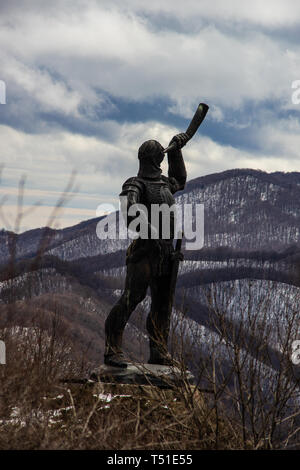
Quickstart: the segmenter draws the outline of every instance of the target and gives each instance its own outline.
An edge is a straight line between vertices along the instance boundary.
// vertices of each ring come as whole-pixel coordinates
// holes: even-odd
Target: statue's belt
[[[172,254],[174,250],[172,240],[142,240],[138,239],[133,241],[128,248],[126,254],[126,264],[130,263],[128,262],[136,263],[144,257],[148,257],[152,258],[154,254],[156,261],[160,258],[164,258]]]

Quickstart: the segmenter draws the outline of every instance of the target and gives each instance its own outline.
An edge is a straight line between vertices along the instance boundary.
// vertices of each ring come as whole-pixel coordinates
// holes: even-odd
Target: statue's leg
[[[168,340],[170,327],[171,313],[172,308],[170,301],[170,275],[166,275],[152,280],[150,285],[151,289],[151,297],[152,299],[150,312],[147,318],[147,329],[149,334],[150,354],[149,363],[164,364],[169,366],[172,362],[168,352]]]
[[[127,271],[124,291],[121,297],[109,313],[105,323],[105,327],[106,343],[104,361],[107,364],[122,367],[126,367],[126,362],[122,353],[122,338],[124,329],[131,314],[139,303],[145,298],[150,279],[150,268],[146,257],[136,263],[129,263],[127,266]]]

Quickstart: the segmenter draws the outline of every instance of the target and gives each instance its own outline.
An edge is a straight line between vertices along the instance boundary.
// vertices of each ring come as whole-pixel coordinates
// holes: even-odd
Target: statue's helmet
[[[148,140],[143,143],[140,147],[138,151],[138,158],[140,162],[140,166],[139,173],[140,176],[148,177],[152,177],[159,176],[161,173],[160,165],[163,160],[164,156],[163,147],[158,141],[154,140]]]
[[[162,146],[158,141],[154,140],[148,140],[143,143],[140,147],[138,151],[138,156],[139,160],[141,160],[145,159],[150,160],[155,159],[156,162],[160,164],[162,161],[164,157],[164,153],[163,152],[164,148]]]

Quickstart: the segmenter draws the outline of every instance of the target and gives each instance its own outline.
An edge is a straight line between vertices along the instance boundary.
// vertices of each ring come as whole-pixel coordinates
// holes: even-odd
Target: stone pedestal
[[[129,364],[127,368],[119,368],[103,365],[92,371],[88,378],[66,378],[61,380],[68,388],[71,392],[75,400],[81,403],[85,402],[89,404],[97,397],[107,398],[117,400],[131,400],[142,401],[147,400],[154,405],[158,403],[175,406],[182,406],[178,404],[192,401],[198,406],[203,406],[203,399],[195,383],[195,379],[189,371],[175,367],[165,366],[154,364],[138,364]]]
[[[96,369],[90,374],[89,381],[93,382],[127,384],[135,385],[154,386],[161,388],[172,388],[181,385],[185,382],[189,384],[193,385],[195,380],[192,374],[186,370],[181,370],[177,367],[154,364],[128,364],[127,368],[120,368],[104,365],[103,365]]]

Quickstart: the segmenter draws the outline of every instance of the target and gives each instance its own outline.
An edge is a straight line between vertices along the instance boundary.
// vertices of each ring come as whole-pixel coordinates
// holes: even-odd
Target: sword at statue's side
[[[177,278],[178,276],[179,264],[183,259],[183,255],[181,251],[182,241],[184,235],[182,231],[181,238],[177,239],[175,248],[175,252],[173,254],[172,267],[171,271],[170,286],[169,308],[170,313],[171,312],[174,300]]]
[[[204,103],[200,103],[197,109],[189,126],[186,131],[186,133],[189,137],[189,140],[193,137],[196,132],[203,121],[206,115],[209,108],[209,106],[208,105]],[[164,148],[164,153],[166,153],[178,147],[178,143],[177,142],[173,142],[172,144],[165,149]]]

